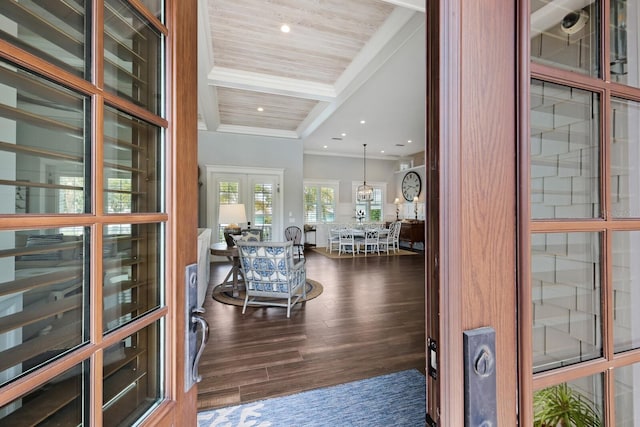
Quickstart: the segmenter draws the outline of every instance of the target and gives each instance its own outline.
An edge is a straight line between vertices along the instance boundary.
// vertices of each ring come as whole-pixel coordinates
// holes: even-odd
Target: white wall
[[[284,226],[293,225],[303,228],[303,143],[298,140],[247,135],[229,134],[206,131],[199,131],[198,136],[198,163],[201,170],[200,182],[204,185],[200,186],[199,201],[199,226],[206,227],[206,211],[205,206],[207,187],[205,172],[206,165],[218,165],[248,167],[284,168],[283,201],[283,213],[288,219],[290,211],[295,221],[291,223],[283,220]]]
[[[363,159],[355,157],[344,157],[303,154],[303,142],[300,140],[200,131],[198,145],[198,163],[201,169],[200,186],[199,226],[206,227],[206,211],[205,204],[207,187],[205,169],[206,165],[220,165],[246,167],[268,167],[284,169],[284,206],[283,213],[286,217],[290,211],[295,221],[292,225],[303,226],[303,179],[338,180],[340,188],[338,204],[350,206],[353,202],[352,183],[363,179]],[[387,160],[367,158],[367,181],[371,183],[378,182],[387,182],[385,216],[395,216],[395,206],[393,202],[397,196],[403,201],[400,185],[406,171],[398,172],[399,164],[398,160]],[[424,216],[425,184],[424,167],[419,167],[414,169],[421,175],[423,188],[420,198],[420,218]],[[409,203],[407,207],[407,214],[403,215],[401,209],[401,217],[413,217],[413,205]],[[289,226],[288,219],[283,218],[283,223]]]
[[[353,203],[352,190],[352,181],[363,181],[363,158],[312,155],[304,155],[304,179],[322,179],[339,180],[340,191],[338,203]],[[366,178],[368,183],[379,182],[385,182],[388,184],[387,191],[387,203],[393,203],[394,198],[396,197],[394,184],[395,180],[394,171],[398,168],[396,160],[385,160],[371,159],[367,158],[366,171],[367,175]]]

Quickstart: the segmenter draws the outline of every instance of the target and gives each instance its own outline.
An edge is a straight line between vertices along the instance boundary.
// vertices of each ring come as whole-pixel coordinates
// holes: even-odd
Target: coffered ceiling
[[[306,153],[362,156],[362,143],[367,143],[371,157],[396,158],[410,155],[423,149],[424,131],[424,0],[199,0],[199,129],[217,132],[267,136],[299,140]],[[289,28],[288,33],[280,30],[285,23]],[[413,146],[408,140],[417,141]]]

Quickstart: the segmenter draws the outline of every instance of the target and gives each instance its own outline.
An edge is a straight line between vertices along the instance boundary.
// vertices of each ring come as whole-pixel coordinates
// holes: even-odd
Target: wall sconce
[[[416,221],[418,218],[418,198],[416,195],[413,199],[414,207],[414,211]]]
[[[396,221],[399,221],[399,211],[400,199],[396,197],[394,201],[394,203],[396,206]]]

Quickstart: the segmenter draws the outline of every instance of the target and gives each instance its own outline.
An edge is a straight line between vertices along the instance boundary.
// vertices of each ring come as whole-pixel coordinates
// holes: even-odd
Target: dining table
[[[243,284],[239,277],[242,276],[242,271],[240,263],[239,252],[237,246],[228,246],[226,242],[219,242],[211,244],[210,249],[211,255],[219,256],[223,256],[227,258],[231,264],[231,268],[220,285],[231,287],[234,298],[238,296],[240,289]]]

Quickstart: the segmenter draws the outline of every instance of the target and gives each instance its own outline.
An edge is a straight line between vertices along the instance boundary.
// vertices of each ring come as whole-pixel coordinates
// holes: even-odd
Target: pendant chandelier
[[[364,150],[364,155],[363,159],[364,163],[364,167],[363,184],[357,187],[356,197],[358,202],[368,202],[373,200],[373,186],[367,185],[366,180],[366,145],[368,144],[363,144]]]

